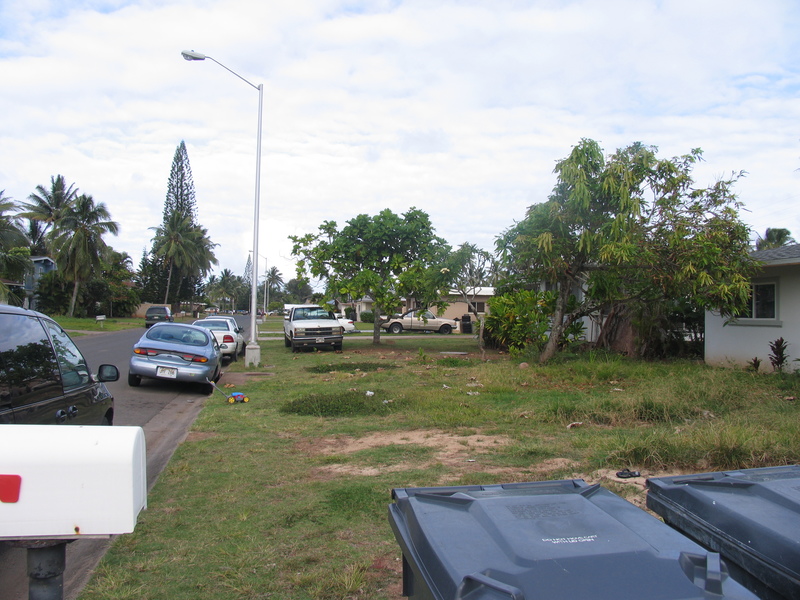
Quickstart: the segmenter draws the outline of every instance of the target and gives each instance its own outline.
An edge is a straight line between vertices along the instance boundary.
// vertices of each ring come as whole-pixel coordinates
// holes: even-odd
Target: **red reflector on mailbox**
[[[0,474],[0,502],[5,503],[16,503],[19,499],[22,479],[20,475],[10,475]]]

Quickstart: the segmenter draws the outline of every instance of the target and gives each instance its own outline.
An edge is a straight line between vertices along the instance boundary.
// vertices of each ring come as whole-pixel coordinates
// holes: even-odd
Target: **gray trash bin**
[[[647,506],[662,517],[669,524],[709,548],[722,554],[728,564],[741,568],[732,572],[763,598],[779,598],[800,599],[800,466],[794,465],[648,479]]]
[[[389,506],[389,520],[403,555],[403,595],[415,600],[549,600],[587,598],[617,600],[687,600],[756,599],[754,595],[728,576],[727,567],[716,553],[710,552],[642,510],[605,489],[579,479],[502,485],[393,489],[394,503]]]

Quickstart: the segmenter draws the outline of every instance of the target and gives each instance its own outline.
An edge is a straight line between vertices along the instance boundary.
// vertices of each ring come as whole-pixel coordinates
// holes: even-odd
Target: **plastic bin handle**
[[[470,575],[465,576],[459,586],[454,600],[461,600],[468,594],[481,587],[486,587],[506,595],[512,600],[525,600],[524,593],[517,587],[499,581],[484,573],[477,572]]]

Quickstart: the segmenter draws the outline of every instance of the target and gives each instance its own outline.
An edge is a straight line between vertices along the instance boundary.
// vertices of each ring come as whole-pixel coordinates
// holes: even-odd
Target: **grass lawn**
[[[152,491],[135,533],[118,538],[80,598],[84,600],[147,599],[191,600],[206,599],[378,600],[401,598],[401,559],[387,517],[391,488],[498,483],[576,478],[603,485],[643,507],[644,477],[795,463],[800,460],[800,387],[797,376],[758,375],[740,370],[714,369],[690,362],[640,362],[600,352],[562,358],[549,366],[522,365],[505,354],[488,351],[484,363],[471,336],[384,336],[382,346],[374,347],[369,336],[347,336],[344,351],[291,353],[280,340],[261,343],[263,367],[247,374],[241,361],[230,366],[220,383],[249,396],[249,403],[228,404],[219,392],[209,397],[202,413]],[[613,474],[625,467],[642,472],[643,478],[622,480]]]

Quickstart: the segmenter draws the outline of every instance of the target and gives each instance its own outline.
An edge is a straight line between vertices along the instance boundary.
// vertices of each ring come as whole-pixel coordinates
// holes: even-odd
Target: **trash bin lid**
[[[732,579],[717,553],[711,553],[654,517],[602,487],[579,479],[502,485],[396,489],[392,491],[394,502],[389,508],[390,522],[410,573],[404,573],[405,596],[427,600],[572,599],[587,596],[618,600],[647,598],[656,600],[716,598],[757,598]]]
[[[800,465],[791,465],[648,479],[647,507],[663,517],[666,522],[695,539],[705,546],[719,552],[757,580],[791,598],[800,598]]]

